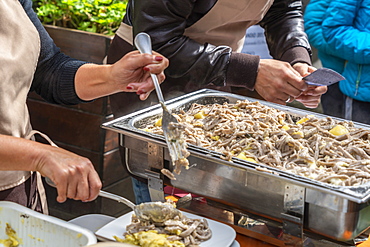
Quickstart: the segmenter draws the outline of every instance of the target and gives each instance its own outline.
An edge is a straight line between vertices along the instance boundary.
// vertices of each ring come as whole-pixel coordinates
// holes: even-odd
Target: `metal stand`
[[[155,172],[150,171],[146,171],[146,173],[148,177],[148,184],[149,192],[151,199],[151,201],[156,201],[165,202],[164,191],[163,186],[163,182],[161,178],[159,177],[162,175]]]
[[[302,211],[304,205],[300,203],[302,194],[300,188],[295,187],[285,188],[293,193],[287,195],[285,202],[287,206],[287,213],[284,213],[284,220],[281,222],[266,218],[262,216],[251,213],[241,212],[226,205],[208,199],[206,203],[200,201],[199,198],[194,198],[191,202],[181,207],[182,210],[214,219],[227,224],[232,225],[235,230],[240,234],[244,235],[278,246],[311,247],[347,247],[351,246],[355,247],[357,242],[365,240],[367,236],[360,236],[354,240],[349,242],[341,242],[326,238],[323,236],[309,232],[304,230],[303,225],[304,215],[298,216],[298,212]],[[295,216],[292,215],[295,211]]]
[[[146,174],[148,178],[148,184],[149,192],[151,199],[151,201],[156,201],[165,202],[164,192],[163,185],[163,178],[161,173],[161,169],[163,169],[164,165],[164,156],[163,158],[164,153],[163,148],[158,145],[148,142],[148,164],[150,168],[150,170],[145,170]]]
[[[283,220],[283,232],[282,237],[287,246],[303,246],[303,231],[304,209],[304,203],[305,189],[299,186],[291,185],[285,185],[284,208],[284,213],[280,214]]]

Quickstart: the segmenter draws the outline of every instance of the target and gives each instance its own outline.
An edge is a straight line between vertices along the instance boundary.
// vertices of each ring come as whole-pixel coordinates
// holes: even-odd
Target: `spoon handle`
[[[134,210],[135,206],[135,204],[129,200],[123,197],[101,190],[100,189],[99,196],[110,199],[114,200],[118,202],[123,203],[129,207]]]
[[[125,198],[108,192],[101,190],[100,189],[99,196],[113,200],[117,201],[118,202],[123,203],[127,206],[134,210],[134,209],[136,205],[132,202],[129,200]],[[47,184],[55,188],[56,188],[56,186],[52,180],[50,178],[46,177],[45,176],[45,180]]]
[[[135,45],[138,50],[143,54],[145,53],[150,54],[152,54],[152,46],[151,42],[150,37],[147,33],[142,32],[138,34],[137,34],[134,40]],[[155,74],[151,74],[151,77],[155,86],[156,91],[158,98],[160,102],[164,102],[164,98],[159,84],[157,76]]]

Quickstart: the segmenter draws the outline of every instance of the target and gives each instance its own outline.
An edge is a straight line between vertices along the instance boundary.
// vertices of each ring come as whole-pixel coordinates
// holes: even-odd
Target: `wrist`
[[[105,96],[110,93],[111,89],[111,85],[114,78],[111,78],[112,65],[103,65],[89,64],[85,64],[77,71],[75,81],[75,87],[76,93],[80,99],[87,101],[89,100],[93,100],[100,97]]]
[[[280,60],[287,62],[288,62],[292,65],[296,64],[297,63],[305,63],[309,65],[311,65],[311,57],[309,52],[306,48],[298,46],[296,46],[286,51],[283,55]]]
[[[256,80],[260,62],[261,61],[259,56],[240,53],[232,53],[226,76],[227,80],[227,86],[243,87],[253,91],[255,83]]]

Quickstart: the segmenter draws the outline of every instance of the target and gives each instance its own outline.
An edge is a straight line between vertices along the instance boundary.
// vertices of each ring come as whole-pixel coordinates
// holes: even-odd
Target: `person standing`
[[[297,100],[301,102],[307,107],[315,108],[319,104],[321,95],[327,91],[326,87],[308,87],[302,77],[316,70],[311,65],[310,56],[311,52],[308,40],[303,28],[302,5],[301,1],[292,0],[186,0],[181,1],[143,0],[128,2],[126,15],[113,40],[108,53],[107,63],[113,63],[133,48],[133,37],[140,32],[145,32],[151,36],[153,49],[165,55],[170,61],[170,65],[166,71],[166,81],[161,85],[166,100],[182,94],[191,92],[203,88],[211,88],[224,91],[237,93],[241,90],[255,91],[267,101],[283,104]],[[260,59],[259,56],[241,53],[247,28],[258,23],[264,29],[270,53],[274,59]],[[139,101],[127,94],[117,94],[110,97],[113,114],[116,118],[147,106],[159,103],[154,95],[144,102]],[[145,180],[137,177],[134,181],[134,188],[135,196],[144,191],[148,196]],[[128,109],[120,106],[129,103],[134,104],[134,108]],[[121,149],[122,163],[125,164],[123,147]],[[136,197],[137,203],[142,202],[140,196]],[[145,195],[146,200],[151,200]]]
[[[71,58],[60,52],[42,25],[32,8],[32,0],[2,0],[0,4],[0,140],[0,200],[12,201],[44,213],[48,212],[41,176],[46,176],[52,180],[56,186],[58,191],[57,202],[63,202],[68,198],[85,201],[92,201],[98,196],[102,183],[91,161],[61,148],[35,142],[31,140],[37,131],[32,130],[26,100],[29,91],[35,91],[49,102],[59,104],[75,104],[87,102],[96,98],[123,91],[129,92],[146,91],[139,96],[144,100],[154,88],[149,72],[157,74],[160,81],[164,80],[165,76],[163,71],[168,65],[168,60],[156,52],[155,55],[141,54],[137,51],[130,52],[114,64],[110,65],[103,65],[91,64]],[[46,136],[40,133],[48,140]]]
[[[307,34],[312,45],[318,49],[319,57],[324,67],[332,68],[343,75],[346,79],[336,84],[329,86],[327,93],[322,96],[322,104],[325,115],[326,114],[359,122],[370,124],[370,44],[368,41],[370,37],[369,8],[370,4],[370,0],[333,0],[329,1],[319,0],[311,0],[306,9],[305,16],[305,25]]]

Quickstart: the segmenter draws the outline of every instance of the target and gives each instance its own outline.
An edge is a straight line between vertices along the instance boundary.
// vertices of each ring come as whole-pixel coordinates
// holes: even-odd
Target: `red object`
[[[190,193],[170,186],[165,186],[167,187],[164,187],[164,193],[170,195],[176,196],[181,198],[182,197],[183,197]],[[199,197],[201,197],[195,194],[193,194],[191,192],[192,198]]]

